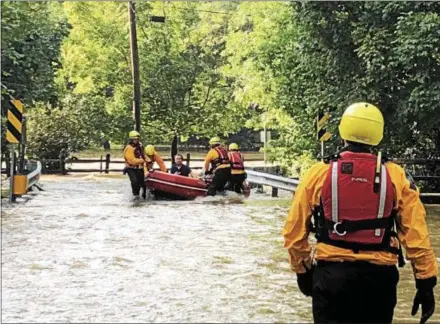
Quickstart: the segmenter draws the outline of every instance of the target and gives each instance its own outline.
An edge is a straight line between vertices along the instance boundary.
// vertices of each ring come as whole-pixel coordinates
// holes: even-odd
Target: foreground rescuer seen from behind
[[[205,162],[204,169],[205,175],[213,174],[212,181],[208,189],[208,195],[214,196],[217,191],[223,191],[226,183],[230,180],[231,171],[231,167],[230,162],[228,158],[228,154],[225,148],[221,146],[221,141],[219,137],[212,137],[209,142],[211,148],[206,157],[205,158]]]
[[[130,141],[129,142],[124,149],[124,155],[125,163],[124,174],[127,173],[129,177],[131,184],[133,194],[135,199],[139,199],[140,189],[143,188],[142,196],[146,199],[146,189],[144,179],[144,169],[145,159],[144,148],[140,140],[140,134],[136,131],[131,131],[129,134]]]
[[[412,315],[416,315],[421,305],[421,323],[425,322],[434,314],[435,302],[433,289],[437,280],[437,264],[431,244],[425,219],[425,211],[414,183],[408,181],[401,167],[383,158],[380,152],[376,155],[370,153],[370,149],[382,141],[384,124],[382,114],[375,106],[365,103],[356,103],[347,108],[342,117],[339,129],[341,138],[345,141],[346,147],[325,162],[316,163],[303,178],[296,192],[283,232],[291,266],[296,273],[299,288],[307,296],[312,296],[314,322],[319,323],[391,323],[396,302],[396,290],[399,276],[396,264],[403,264],[400,243],[404,247],[413,267],[417,291],[413,302]],[[318,242],[313,261],[308,236],[310,231],[314,231]]]

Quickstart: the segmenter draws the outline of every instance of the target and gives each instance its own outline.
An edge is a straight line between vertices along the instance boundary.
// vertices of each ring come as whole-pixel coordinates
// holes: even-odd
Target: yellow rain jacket
[[[123,153],[125,161],[125,164],[127,168],[137,168],[142,167],[145,161],[142,156],[141,154],[144,154],[144,149],[141,143],[139,148],[134,146],[130,144],[128,144],[124,149],[124,153]]]
[[[304,265],[309,267],[313,258],[317,260],[338,261],[366,261],[381,265],[395,265],[398,261],[397,255],[384,251],[360,251],[356,254],[351,250],[337,247],[322,243],[317,243],[313,257],[311,254],[312,248],[308,241],[309,228],[314,208],[319,206],[321,191],[330,165],[321,162],[314,165],[304,176],[295,194],[293,202],[283,229],[283,235],[285,240],[284,247],[288,249],[289,259],[292,270],[298,273],[305,273]],[[412,189],[403,169],[394,163],[386,162],[385,165],[389,173],[396,192],[396,206],[398,213],[396,220],[398,241],[395,237],[391,242],[391,246],[398,246],[400,241],[406,251],[407,258],[411,261],[416,279],[426,279],[437,275],[437,264],[431,244],[425,219],[426,213],[423,205],[420,200],[418,190]]]
[[[214,161],[220,158],[220,157],[217,151],[214,148],[210,149],[210,150],[205,158],[204,165],[204,169],[205,171],[209,171],[210,169],[210,164]],[[226,168],[230,168],[231,167],[230,163],[223,163],[225,164],[220,164],[216,169]]]
[[[167,169],[162,158],[161,157],[158,152],[155,151],[153,156],[150,156],[146,155],[146,160],[148,167],[148,169],[152,169],[155,161],[157,163],[159,167],[162,172],[167,172]]]

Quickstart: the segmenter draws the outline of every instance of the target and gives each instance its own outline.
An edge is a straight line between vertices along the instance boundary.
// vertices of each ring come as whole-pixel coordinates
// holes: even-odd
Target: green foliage
[[[334,117],[329,127],[337,134],[336,126],[343,111],[350,103],[364,100],[376,104],[384,113],[386,124],[386,134],[381,148],[387,153],[394,156],[413,155],[421,156],[440,151],[440,135],[435,116],[440,115],[439,94],[438,89],[440,78],[440,26],[439,5],[435,3],[386,2],[344,3],[329,2],[325,3],[299,3],[293,5],[293,20],[294,28],[290,29],[291,41],[286,43],[284,48],[294,48],[290,51],[284,51],[284,58],[276,76],[281,89],[277,97],[279,103],[294,119],[298,125],[303,138],[307,140],[309,151],[317,154],[314,120],[318,109],[332,111]],[[338,137],[334,136],[330,148],[335,149],[339,142]],[[303,150],[299,145],[297,151]]]
[[[61,42],[68,33],[68,26],[63,17],[62,9],[58,3],[7,2],[1,1],[1,32],[2,36],[1,47],[2,84],[8,88],[8,92],[15,97],[23,99],[27,105],[35,101],[43,101],[55,104],[57,100],[57,91],[54,80],[57,71],[60,67],[59,59]],[[5,93],[2,88],[2,98]]]
[[[104,139],[109,118],[102,110],[103,100],[98,97],[79,95],[69,95],[64,98],[59,107],[51,107],[46,105],[40,104],[30,110],[27,116],[28,120],[27,148],[27,152],[30,157],[34,157],[42,159],[54,158],[58,158],[61,152],[67,155],[71,153],[85,148],[91,144],[101,145]]]
[[[270,155],[292,174],[300,174],[319,152],[320,146],[316,138],[315,118],[319,109],[332,112],[332,116],[327,127],[334,135],[326,145],[326,153],[336,151],[341,144],[336,127],[343,110],[351,103],[362,100],[376,104],[385,113],[386,133],[381,149],[391,156],[421,156],[431,157],[440,155],[440,131],[437,118],[440,114],[440,4],[433,2],[301,2],[294,3],[272,2],[221,2],[215,3],[181,2],[136,2],[141,88],[141,112],[144,143],[169,143],[174,136],[193,137],[227,136],[246,127],[260,130],[265,126],[278,132],[279,136],[271,142]],[[105,138],[122,144],[132,126],[132,96],[128,14],[127,3],[113,2],[24,3],[2,2],[2,81],[14,94],[23,93],[28,108],[40,101],[30,115],[30,133],[39,144],[34,143],[33,153],[48,156],[61,148],[71,151],[92,143],[99,146]],[[62,127],[53,121],[62,119],[68,136],[79,136],[77,141],[61,134]],[[151,15],[167,16],[164,24],[150,22]],[[44,148],[43,136],[52,133],[58,136],[49,135],[47,153]]]
[[[176,134],[181,136],[223,134],[240,129],[245,117],[241,108],[232,101],[233,84],[231,80],[220,73],[220,67],[226,63],[226,59],[222,54],[225,44],[225,35],[228,15],[217,15],[215,19],[203,19],[204,11],[198,9],[217,7],[229,8],[232,4],[160,3],[136,3],[138,43],[140,62],[142,128],[145,137],[150,141],[167,142]],[[131,116],[131,85],[130,58],[127,22],[128,9],[125,3],[73,3],[65,5],[68,18],[73,27],[70,35],[64,44],[63,51],[64,69],[59,81],[76,93],[98,94],[106,97],[106,109],[120,124],[113,123],[113,132],[109,135],[120,140],[121,134],[126,134],[132,126],[128,119],[122,116]],[[154,14],[167,16],[166,24],[152,23],[149,18]]]

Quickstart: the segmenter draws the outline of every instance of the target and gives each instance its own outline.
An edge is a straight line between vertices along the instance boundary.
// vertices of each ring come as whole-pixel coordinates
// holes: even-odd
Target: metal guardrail
[[[42,165],[40,161],[30,160],[29,159],[26,163],[26,170],[33,170],[29,172],[31,173],[26,174],[27,178],[27,188],[29,188],[36,184],[38,184],[37,183],[42,172]]]
[[[273,188],[277,188],[283,190],[295,192],[299,184],[299,180],[295,179],[292,179],[267,173],[250,170],[246,170],[247,176],[247,181],[254,184],[261,185],[271,186]]]

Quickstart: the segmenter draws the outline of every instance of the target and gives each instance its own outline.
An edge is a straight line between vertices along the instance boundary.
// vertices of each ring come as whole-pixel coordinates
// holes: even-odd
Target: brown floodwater
[[[245,200],[232,194],[227,197],[203,199],[190,202],[147,201],[138,203],[129,202],[130,190],[127,178],[92,176],[43,177],[44,192],[33,193],[28,200],[11,205],[3,201],[2,216],[2,322],[244,322],[311,322],[311,300],[302,296],[297,287],[295,275],[289,269],[281,231],[290,202],[290,193],[284,193],[276,200],[265,194],[253,193],[250,198]],[[409,316],[415,289],[411,268],[408,264],[400,273],[398,303],[395,313],[395,323],[418,323],[418,318]],[[438,262],[440,259],[440,206],[427,207],[431,236]],[[440,304],[430,322],[440,322]],[[440,292],[437,287],[436,292],[437,301]]]

